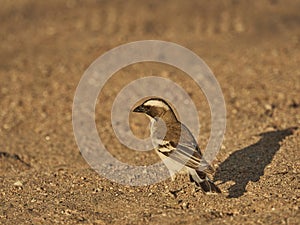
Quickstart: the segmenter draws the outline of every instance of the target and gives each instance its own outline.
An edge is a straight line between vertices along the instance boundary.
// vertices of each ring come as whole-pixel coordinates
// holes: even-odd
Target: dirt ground
[[[300,41],[300,0],[226,1],[91,1],[69,1],[0,0],[0,171],[0,224],[300,224],[299,200],[300,196],[299,174],[300,170],[300,131],[293,127],[300,127]],[[196,189],[187,176],[178,175],[173,183],[170,179],[153,185],[141,187],[123,186],[108,180],[93,171],[80,154],[74,138],[72,126],[72,106],[75,90],[86,68],[99,56],[114,47],[133,41],[155,39],[174,42],[189,48],[201,57],[213,71],[221,86],[225,98],[227,111],[227,126],[224,142],[215,162],[216,170],[214,180],[224,192],[218,195],[205,195]],[[130,150],[118,142],[111,127],[110,111],[113,100],[122,87],[138,77],[156,75],[173,79],[185,88],[196,104],[201,122],[201,133],[198,138],[199,144],[203,149],[207,143],[210,130],[210,113],[202,93],[182,72],[172,67],[155,63],[144,63],[125,68],[117,73],[108,82],[100,95],[96,110],[96,123],[100,135],[110,152],[121,161],[133,164],[146,165],[160,160],[152,153],[143,153]],[[145,117],[131,118],[132,131],[138,136],[147,136]]]

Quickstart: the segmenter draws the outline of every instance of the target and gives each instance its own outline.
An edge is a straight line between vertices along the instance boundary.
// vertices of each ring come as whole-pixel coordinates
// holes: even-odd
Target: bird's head
[[[134,108],[133,112],[142,113],[143,113],[150,117],[155,119],[156,118],[162,117],[165,115],[174,116],[175,120],[176,118],[176,117],[172,109],[168,103],[164,100],[160,98],[151,98],[145,101],[140,105],[135,108]]]

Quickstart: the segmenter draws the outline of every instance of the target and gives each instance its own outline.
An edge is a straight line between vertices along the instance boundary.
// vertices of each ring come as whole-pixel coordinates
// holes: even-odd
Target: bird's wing
[[[157,150],[161,153],[188,167],[195,169],[198,169],[200,166],[205,167],[209,166],[206,161],[202,157],[202,155],[197,143],[193,136],[186,126],[178,122],[179,123],[167,124],[168,129],[165,136],[158,146]]]

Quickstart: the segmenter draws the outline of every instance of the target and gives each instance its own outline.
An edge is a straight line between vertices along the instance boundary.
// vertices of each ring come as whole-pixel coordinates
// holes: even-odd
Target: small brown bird
[[[170,172],[172,179],[175,174],[180,168],[185,167],[190,176],[191,180],[195,182],[197,186],[200,186],[205,193],[221,193],[221,191],[208,177],[205,171],[213,170],[203,158],[202,154],[198,145],[192,134],[187,127],[178,120],[174,112],[170,106],[165,100],[158,98],[151,98],[135,108],[132,112],[143,113],[149,117],[151,122],[151,137],[157,153],[164,162]],[[204,167],[208,168],[204,171],[198,169]]]

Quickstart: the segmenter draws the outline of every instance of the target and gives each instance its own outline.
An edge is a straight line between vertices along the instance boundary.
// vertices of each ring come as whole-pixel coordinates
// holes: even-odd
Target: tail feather
[[[194,170],[190,170],[190,178],[195,182],[197,186],[200,186],[203,191],[203,192],[208,193],[221,193],[221,192],[220,188],[215,185],[208,177],[205,172],[201,171]]]

